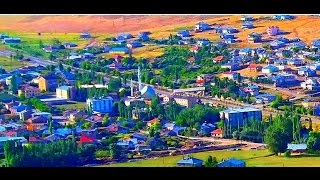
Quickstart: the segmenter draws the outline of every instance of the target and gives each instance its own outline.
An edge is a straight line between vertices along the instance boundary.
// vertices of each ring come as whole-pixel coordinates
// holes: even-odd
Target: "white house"
[[[102,97],[100,98],[91,98],[87,99],[87,105],[88,109],[89,109],[94,112],[103,113],[108,113],[112,112],[113,100],[113,98],[109,97]]]

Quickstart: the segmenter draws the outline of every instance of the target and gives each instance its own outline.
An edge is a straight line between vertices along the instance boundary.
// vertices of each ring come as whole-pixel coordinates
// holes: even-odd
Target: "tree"
[[[205,167],[216,167],[216,166],[218,163],[216,157],[212,157],[211,154],[207,159],[204,164],[205,164]]]
[[[309,118],[308,124],[308,128],[311,132],[313,129],[312,127],[313,123],[312,125],[312,120],[313,119]]]
[[[18,86],[17,77],[14,73],[14,76],[13,74],[10,80],[9,86],[9,90],[13,92],[15,94],[16,94],[18,90]]]
[[[108,114],[105,114],[103,118],[102,123],[103,125],[107,125],[108,124],[109,116]]]
[[[279,154],[277,153],[283,153],[286,151],[287,147],[287,144],[292,141],[290,141],[291,137],[286,134],[282,128],[281,130],[281,127],[274,126],[270,126],[267,130],[266,132],[265,139],[266,144],[268,144],[270,150],[277,155]]]
[[[51,116],[50,115],[49,122],[49,130],[50,134],[53,134],[53,121]]]
[[[149,137],[154,137],[155,133],[155,129],[154,128],[150,128],[149,131]]]
[[[311,131],[310,130],[309,135],[307,142],[307,147],[309,151],[315,152],[319,152],[320,150],[320,132],[315,131]]]
[[[112,159],[119,159],[121,156],[122,152],[122,148],[119,146],[117,146],[114,142],[112,145],[111,143],[109,147],[110,151],[110,155]]]
[[[67,72],[71,72],[71,67],[68,66],[66,70]]]
[[[39,47],[42,49],[44,46],[43,42],[41,41],[43,40],[39,40]]]
[[[144,125],[142,121],[138,121],[136,124],[136,128],[138,129],[142,129]]]
[[[113,78],[109,81],[108,85],[108,89],[112,92],[118,92],[122,85],[121,82],[120,78]]]

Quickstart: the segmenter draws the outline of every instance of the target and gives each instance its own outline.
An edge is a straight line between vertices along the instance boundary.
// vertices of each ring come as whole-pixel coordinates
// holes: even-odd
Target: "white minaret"
[[[140,69],[140,65],[138,68],[138,88],[140,93],[141,91],[142,88],[141,87],[141,78]]]
[[[131,97],[133,97],[133,92],[134,94],[133,89],[133,83],[132,78],[130,82],[131,93]]]

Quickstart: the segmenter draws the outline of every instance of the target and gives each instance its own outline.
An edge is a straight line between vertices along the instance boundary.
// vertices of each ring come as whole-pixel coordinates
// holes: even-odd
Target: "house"
[[[98,141],[94,138],[89,136],[83,135],[81,135],[80,138],[80,143],[85,144],[93,144],[97,142]]]
[[[250,29],[254,28],[254,27],[253,23],[249,22],[244,22],[243,24],[242,22],[241,28],[244,29]]]
[[[25,110],[31,110],[31,108],[29,106],[25,105],[24,105],[21,103],[19,103],[19,105],[11,107],[10,109],[9,107],[9,111],[10,111],[12,115],[19,115],[19,113]]]
[[[147,122],[147,126],[150,127],[158,123],[162,123],[161,122],[158,118],[155,118]]]
[[[85,39],[91,38],[91,34],[87,33],[81,33],[80,36],[80,38]]]
[[[307,45],[303,42],[295,42],[291,44],[290,43],[290,48],[293,49],[302,49],[306,47]]]
[[[248,87],[245,87],[244,90],[245,93],[249,93],[250,95],[255,96],[259,94],[259,92],[260,88],[258,86],[254,85],[248,85]]]
[[[0,150],[2,150],[4,146],[5,142],[10,141],[18,141],[22,143],[26,143],[28,142],[26,138],[24,137],[8,137],[4,136],[6,137],[0,137]]]
[[[47,74],[49,75],[42,76],[39,78],[38,79],[38,85],[41,92],[44,91],[51,91],[55,90],[58,86],[58,82],[57,77],[53,74]]]
[[[248,42],[251,43],[260,43],[262,40],[262,36],[259,34],[255,32],[251,33],[250,33],[247,38]]]
[[[250,63],[248,67],[250,71],[252,71],[257,72],[262,70],[262,66],[255,63]]]
[[[293,86],[298,84],[298,82],[295,75],[291,74],[280,73],[276,75],[274,81],[275,81],[274,86],[277,87],[284,87]]]
[[[311,70],[310,68],[305,67],[301,67],[300,69],[299,67],[298,74],[298,75],[302,76],[311,77],[316,76],[316,71],[315,70]]]
[[[87,102],[87,108],[96,113],[111,113],[112,111],[113,102],[113,98],[109,97],[102,97],[98,98],[91,98],[87,99],[86,104]]]
[[[75,97],[75,91],[76,91],[74,87],[72,86],[67,86],[63,85],[65,86],[61,86],[56,89],[56,96],[57,98],[68,99],[73,100]]]
[[[225,43],[230,44],[237,42],[235,41],[237,40],[233,39],[227,38],[229,39],[225,39]]]
[[[242,107],[240,108],[230,108],[220,112],[220,117],[224,122],[232,127],[235,127],[242,126],[244,122],[249,122],[250,120],[261,121],[262,121],[262,110],[250,107]]]
[[[221,65],[221,68],[224,68],[229,70],[232,71],[240,69],[240,64],[237,62],[232,62],[228,63]]]
[[[307,151],[307,144],[303,143],[304,144],[288,144],[287,146],[287,150],[291,152],[298,153],[303,153]]]
[[[220,38],[223,39],[235,39],[235,35],[234,34],[224,33],[220,35]]]
[[[122,54],[130,54],[131,53],[130,49],[129,49],[126,47],[120,47],[116,48],[111,48],[109,51],[109,53],[115,54],[113,53]]]
[[[57,134],[54,134],[47,136],[43,138],[43,140],[48,142],[52,142],[63,139],[63,136],[61,136]]]
[[[143,41],[148,41],[150,39],[148,35],[152,34],[150,33],[152,32],[140,32],[138,36],[139,39]]]
[[[227,47],[229,45],[227,43],[220,41],[221,42],[214,43],[212,44],[212,48],[216,47],[217,48],[222,49]]]
[[[237,72],[236,72],[229,71],[225,72],[221,74],[221,78],[226,78],[232,80],[237,80],[239,78],[240,74]]]
[[[306,81],[301,83],[301,85],[302,89],[313,90],[320,90],[320,84],[316,78],[308,78]]]
[[[62,45],[66,48],[74,48],[78,46],[77,44],[70,42],[68,42]]]
[[[23,80],[21,76],[20,75],[17,75],[15,76],[16,80],[16,86],[19,87],[23,82]],[[12,76],[7,77],[5,80],[6,80],[6,84],[8,87],[11,83]]]
[[[227,33],[232,34],[237,33],[240,31],[235,28],[229,27],[224,27],[226,28],[222,28],[221,30],[218,30],[218,32],[223,33]]]
[[[239,56],[240,49],[239,51],[239,49],[235,49],[231,51],[230,54],[230,55],[234,57]]]
[[[197,46],[201,47],[204,46],[208,46],[210,43],[211,42],[207,39],[201,39],[197,41]]]
[[[28,85],[25,85],[21,87],[20,88],[18,91],[18,96],[21,96],[22,94],[27,98],[37,96],[41,95],[40,94],[40,90],[39,88]]]
[[[63,71],[63,73],[62,71],[60,75],[68,84],[72,84],[70,85],[74,84],[74,83],[76,79],[76,78],[75,74],[71,72]]]
[[[183,159],[177,162],[177,166],[180,167],[202,167],[203,162],[202,160],[191,157],[184,157]]]
[[[311,44],[312,44],[312,48],[320,48],[320,39],[316,39],[314,40],[313,40]]]
[[[131,138],[134,138],[138,140],[139,141],[147,141],[148,138],[146,138],[148,137],[142,134],[135,133],[131,135]]]
[[[252,54],[252,49],[250,48],[244,48],[240,50],[239,53],[240,56],[251,56]]]
[[[186,30],[182,30],[178,32],[177,35],[178,36],[182,38],[187,37],[191,36],[190,35],[190,31]]]
[[[252,21],[255,19],[251,16],[243,16],[239,19],[242,21]]]
[[[273,50],[278,49],[284,47],[285,47],[285,43],[281,41],[275,40],[269,43],[270,46]]]
[[[287,61],[288,65],[295,66],[300,66],[304,65],[304,63],[301,59],[293,58],[294,59],[290,59]]]
[[[278,20],[291,20],[295,18],[295,16],[291,15],[273,15],[272,18]]]
[[[222,62],[225,58],[223,57],[225,56],[218,56],[214,58],[213,57],[213,62],[216,63]]]
[[[196,24],[194,29],[196,33],[197,32],[200,32],[208,30],[211,30],[212,29],[210,25],[204,22],[200,22]]]
[[[268,27],[266,31],[268,35],[273,36],[277,35],[279,32],[279,27],[275,26],[270,26],[272,27]]]
[[[310,64],[306,67],[308,67],[312,70],[320,70],[320,63],[312,63],[314,64]]]
[[[210,123],[203,123],[202,125],[201,123],[199,134],[202,135],[206,136],[210,135],[210,134],[216,127],[216,126]]]
[[[272,65],[268,65],[264,67],[263,67],[261,71],[263,72],[261,73],[267,74],[271,74],[279,71],[279,68],[276,66]]]
[[[188,58],[188,63],[194,63],[195,61],[195,57],[191,56],[193,57]]]
[[[9,38],[9,36],[5,34],[0,34],[0,39],[3,40],[5,38]]]
[[[107,130],[110,132],[120,134],[124,134],[129,133],[129,129],[121,126],[117,123],[114,123],[112,124],[108,126],[107,125]]]
[[[272,94],[260,94],[256,96],[255,95],[256,103],[265,103],[267,104],[275,100],[276,99],[276,95]]]
[[[133,38],[133,35],[129,33],[122,33],[118,35],[116,39],[119,40],[125,40]]]
[[[83,59],[94,59],[95,58],[94,54],[90,53],[84,53],[82,56]]]
[[[67,137],[67,136],[72,134],[72,130],[69,128],[59,128],[55,130],[54,133],[54,134],[59,136],[62,137]]]
[[[55,52],[59,49],[57,49],[52,46],[46,46],[42,48],[45,52],[50,53]]]
[[[216,129],[211,132],[211,136],[214,137],[219,138],[223,138],[223,132],[221,128],[217,128],[219,129]]]
[[[32,117],[25,121],[25,122],[27,125],[27,130],[30,131],[35,131],[40,129],[44,127],[48,124],[48,119],[46,117],[42,116],[35,116],[37,117]]]
[[[275,40],[277,40],[282,42],[286,44],[291,42],[290,41],[288,38],[280,37]]]
[[[77,54],[78,53],[70,53],[70,54],[67,59],[76,61],[80,61],[84,58],[82,56]]]
[[[302,101],[301,104],[303,107],[308,108],[312,108],[316,107],[320,105],[320,102],[318,101],[314,101],[307,99],[306,99]]]
[[[246,167],[246,165],[245,161],[233,158],[229,158],[231,159],[224,160],[216,165],[218,166],[216,167]]]
[[[21,39],[19,38],[4,38],[2,42],[5,44],[14,44],[21,43]]]
[[[112,43],[115,45],[120,45],[124,46],[126,44],[126,40],[117,40]]]
[[[144,45],[142,43],[137,41],[133,41],[133,42],[127,44],[126,46],[130,49],[141,47]]]

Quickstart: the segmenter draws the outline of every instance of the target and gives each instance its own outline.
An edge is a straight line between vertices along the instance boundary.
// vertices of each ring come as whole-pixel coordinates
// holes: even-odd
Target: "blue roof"
[[[125,51],[129,51],[130,50],[126,47],[118,47],[110,49],[113,51],[117,51],[121,52]]]
[[[244,161],[239,159],[232,158],[228,159],[222,162],[228,162],[232,164],[239,165],[243,164],[246,162]]]
[[[278,38],[276,40],[286,43],[289,43],[291,41],[289,39],[282,37]]]
[[[259,87],[255,85],[251,84],[253,85],[249,85],[248,88],[255,89],[259,89]]]
[[[2,126],[0,126],[0,132],[2,132],[6,131],[6,128]]]
[[[64,136],[69,135],[72,133],[72,130],[68,128],[60,128],[56,130],[55,129],[54,133],[60,135]]]
[[[142,134],[134,133],[136,134],[132,134],[131,137],[138,139],[145,140],[147,140],[147,136],[146,136]]]
[[[292,47],[301,48],[305,47],[307,45],[303,42],[296,42],[291,44]]]
[[[28,106],[24,105],[17,105],[19,106],[14,106],[14,108],[18,111],[16,112],[21,112],[25,110],[29,110],[32,109]]]
[[[307,144],[288,144],[287,147],[287,149],[292,150],[306,150],[307,148]]]
[[[248,53],[252,51],[252,49],[250,48],[244,48],[239,51],[242,52]]]
[[[265,98],[272,97],[276,97],[276,95],[272,94],[264,93],[266,94],[260,94],[254,97],[257,98]]]
[[[4,142],[12,140],[27,140],[23,137],[0,137],[0,142]]]
[[[201,164],[204,162],[202,160],[194,158],[189,158],[187,159],[183,159],[177,162],[177,164],[188,164],[192,165],[197,164]]]
[[[61,73],[63,74],[63,76],[68,80],[75,80],[75,74],[70,72],[65,71]]]

